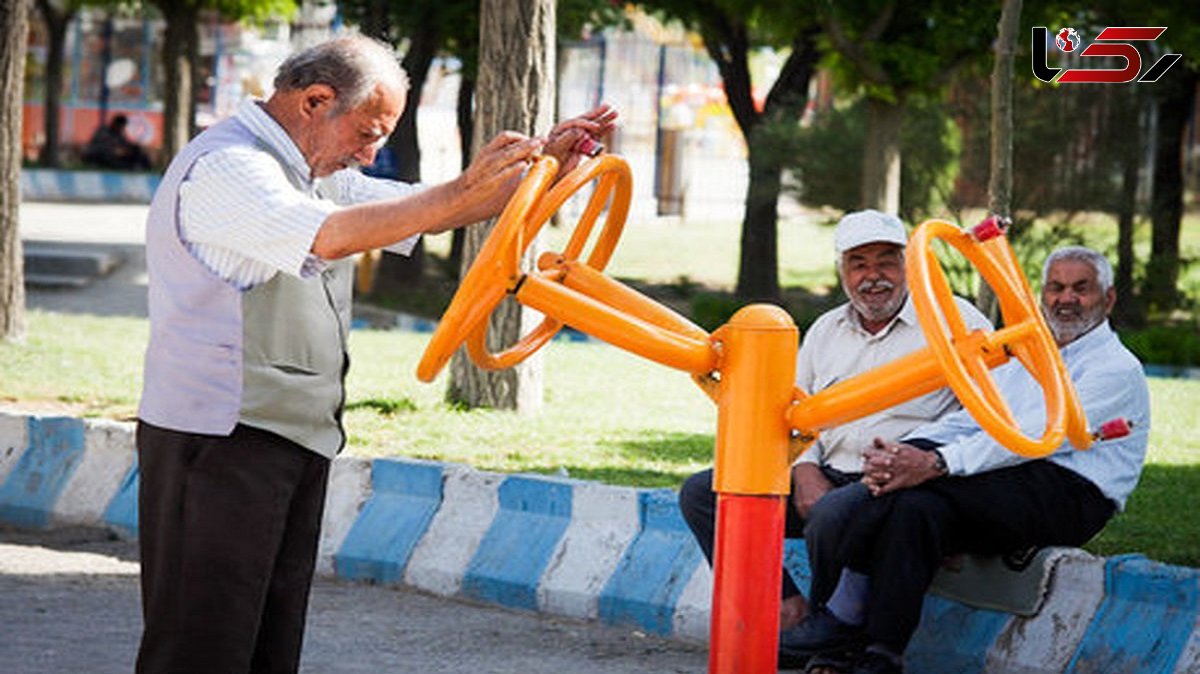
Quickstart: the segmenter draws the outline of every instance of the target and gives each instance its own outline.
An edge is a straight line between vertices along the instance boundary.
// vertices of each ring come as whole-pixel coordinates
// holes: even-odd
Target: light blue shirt
[[[1141,363],[1123,346],[1106,321],[1062,348],[1061,353],[1087,418],[1088,428],[1093,429],[1117,417],[1123,417],[1133,423],[1132,433],[1126,437],[1094,442],[1089,450],[1075,450],[1067,441],[1046,459],[1075,472],[1091,481],[1121,509],[1138,481],[1146,453],[1150,428],[1150,409],[1148,388]],[[951,475],[971,475],[1031,460],[1006,449],[980,428],[965,409],[911,431],[906,437],[927,439],[944,444],[941,448]],[[1030,437],[1041,437],[1045,424],[1044,397],[1040,386],[1018,361],[1014,360],[992,371],[993,375],[1023,433]]]

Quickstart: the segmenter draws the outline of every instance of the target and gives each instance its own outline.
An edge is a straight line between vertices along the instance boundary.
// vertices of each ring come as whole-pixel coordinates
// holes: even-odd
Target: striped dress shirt
[[[266,113],[258,101],[246,100],[239,107],[235,116],[259,139],[256,146],[234,146],[207,154],[197,160],[180,188],[180,235],[188,250],[214,273],[243,291],[265,282],[280,272],[306,277],[324,270],[325,261],[311,253],[312,244],[325,219],[345,205],[405,196],[420,190],[422,186],[366,176],[354,169],[345,169],[314,181],[304,155],[282,127]],[[386,248],[395,253],[408,254],[417,242],[416,235]]]

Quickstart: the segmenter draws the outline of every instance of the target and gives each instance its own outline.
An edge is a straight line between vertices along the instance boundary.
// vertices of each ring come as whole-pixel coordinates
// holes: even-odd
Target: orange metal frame
[[[1011,450],[1027,456],[1043,456],[1060,446],[1065,437],[1081,450],[1092,442],[1078,400],[1057,349],[1010,248],[1002,235],[982,241],[948,222],[927,221],[913,233],[906,259],[909,286],[929,347],[810,395],[793,386],[798,330],[784,310],[764,303],[745,307],[711,335],[676,313],[603,274],[628,214],[632,184],[627,164],[610,154],[589,160],[556,182],[557,163],[552,157],[539,158],[508,204],[438,326],[418,367],[418,378],[430,382],[463,342],[479,367],[495,369],[514,366],[546,343],[565,324],[658,363],[690,373],[718,406],[714,477],[718,506],[710,651],[711,674],[776,672],[783,530],[792,458],[823,430],[949,385],[983,428]],[[973,263],[998,295],[1005,327],[994,332],[966,331],[931,245],[937,238],[956,248]],[[1046,424],[1041,439],[1023,435],[988,371],[1015,355],[1038,380],[1046,396]],[[565,251],[543,255],[534,270],[522,271],[519,258],[539,229],[570,196],[591,183],[597,185]],[[487,318],[506,293],[547,316],[537,329],[499,355],[486,351]],[[597,220],[606,211],[607,216],[597,241],[585,261],[581,255]]]

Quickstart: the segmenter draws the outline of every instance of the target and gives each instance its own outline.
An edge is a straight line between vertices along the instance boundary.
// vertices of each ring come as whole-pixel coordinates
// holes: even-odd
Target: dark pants
[[[1034,546],[1080,546],[1099,532],[1116,510],[1114,505],[1094,484],[1074,472],[1047,461],[1041,460],[970,476],[942,478],[857,504],[841,535],[836,557],[841,565],[871,576],[866,631],[871,639],[900,653],[904,650],[919,622],[924,596],[944,557],[958,553],[1001,554]]]
[[[689,477],[682,486],[679,495],[679,505],[683,516],[710,565],[712,564],[716,521],[716,494],[712,488],[712,469],[707,469]],[[808,521],[800,517],[791,504],[791,494],[786,509],[785,538],[813,537],[821,540],[834,535],[843,524],[839,520],[854,509],[849,506],[823,509],[821,516],[815,507]],[[838,486],[856,484],[862,475],[845,473],[823,466],[822,471],[835,488],[817,503],[829,498],[859,500],[869,498],[864,486],[861,492],[843,492]],[[816,575],[818,565],[813,561],[812,566],[814,573],[811,592],[821,602],[827,598],[836,584],[837,574],[830,579],[820,578]],[[782,596],[786,599],[801,593],[785,569],[783,576]],[[821,545],[819,549],[834,552],[835,546]],[[820,566],[829,570],[833,565],[828,563]]]
[[[141,422],[136,434],[140,468],[139,531],[144,629],[137,664],[139,674],[294,672],[298,670],[309,592],[315,564],[329,465],[329,460],[272,433],[239,425],[229,437],[190,434],[165,429]]]

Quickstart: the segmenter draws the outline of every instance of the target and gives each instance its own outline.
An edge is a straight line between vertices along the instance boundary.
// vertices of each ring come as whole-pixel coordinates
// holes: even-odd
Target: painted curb
[[[29,168],[21,170],[20,178],[22,199],[34,201],[70,201],[93,202],[150,203],[161,179],[158,174],[94,170],[66,170]]]
[[[599,596],[599,618],[607,624],[633,626],[651,633],[668,635],[673,633],[676,607],[693,574],[703,563],[703,557],[679,511],[676,492],[663,489],[640,492],[639,497],[639,532],[626,550],[620,562]]]
[[[540,580],[566,531],[572,516],[572,486],[565,481],[514,475],[504,479],[497,491],[498,510],[466,568],[461,591],[462,596],[478,601],[532,611],[537,609],[537,592]]]
[[[335,574],[343,578],[388,583],[398,582],[418,541],[424,536],[434,515],[441,506],[443,473],[441,466],[411,462],[377,460],[372,462],[370,480],[372,492],[333,556]]]
[[[497,490],[504,476],[481,472],[466,466],[446,465],[444,475],[442,505],[432,520],[426,533],[414,550],[404,576],[405,583],[435,594],[451,597],[460,593],[467,567],[498,511]]]
[[[679,513],[675,491],[624,488],[546,476],[492,474],[461,465],[398,459],[367,460],[343,457],[333,461],[318,563],[320,574],[384,584],[407,584],[429,592],[526,610],[590,619],[683,639],[707,641],[712,576]],[[1136,555],[1099,558],[1075,548],[1056,553],[1041,610],[1030,618],[977,608],[928,594],[922,621],[906,654],[907,670],[931,674],[1034,674],[1104,672],[1200,674],[1200,570],[1157,563]],[[137,469],[133,444],[133,424],[0,412],[0,523],[37,529],[63,524],[105,526],[126,536],[136,536]],[[807,561],[800,541],[787,541],[784,563],[802,589],[808,585]]]
[[[583,619],[597,619],[599,615],[599,596],[606,583],[618,566],[626,548],[638,532],[638,490],[626,487],[609,487],[595,483],[575,482],[573,489],[573,509],[569,524],[555,550],[538,587],[538,609],[543,612]]]
[[[19,526],[36,529],[47,529],[55,522],[57,506],[69,484],[80,485],[80,481],[72,479],[85,454],[84,423],[76,419],[65,417],[28,417],[26,431],[27,445],[0,487],[0,520]]]

